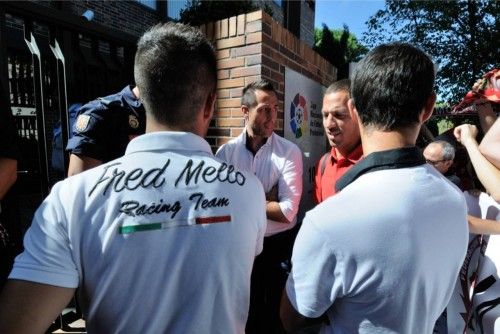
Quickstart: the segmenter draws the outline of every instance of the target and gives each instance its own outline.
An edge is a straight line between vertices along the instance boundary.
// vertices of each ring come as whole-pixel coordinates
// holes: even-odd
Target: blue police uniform
[[[71,153],[77,155],[85,156],[99,160],[104,163],[123,156],[126,148],[130,140],[139,135],[144,134],[145,130],[145,110],[141,101],[136,98],[132,91],[132,86],[127,86],[123,90],[116,94],[94,100],[82,106],[78,112],[78,116],[72,130],[72,136],[69,141],[66,149]]]

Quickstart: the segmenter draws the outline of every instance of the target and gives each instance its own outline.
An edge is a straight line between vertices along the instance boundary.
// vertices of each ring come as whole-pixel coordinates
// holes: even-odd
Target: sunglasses
[[[448,160],[437,160],[435,161],[426,159],[426,162],[429,164],[434,166],[441,162],[444,162]]]

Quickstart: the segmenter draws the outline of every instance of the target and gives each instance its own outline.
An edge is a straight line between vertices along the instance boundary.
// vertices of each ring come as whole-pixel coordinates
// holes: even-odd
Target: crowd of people
[[[278,96],[272,84],[265,79],[250,83],[242,90],[241,109],[246,124],[241,134],[220,147],[214,156],[205,138],[215,109],[217,80],[216,56],[212,45],[199,29],[174,22],[151,27],[138,41],[134,67],[135,86],[126,86],[121,92],[89,102],[80,108],[68,146],[70,155],[68,178],[56,184],[36,212],[24,239],[24,250],[13,263],[6,264],[3,279],[11,271],[0,296],[0,333],[44,333],[76,293],[89,333],[276,333],[308,331],[327,333],[432,333],[444,316],[469,251],[469,234],[500,234],[497,218],[474,216],[460,188],[462,182],[452,169],[456,145],[440,139],[421,149],[415,145],[422,127],[432,114],[436,100],[434,63],[422,50],[405,43],[383,44],[370,51],[357,66],[352,79],[334,82],[325,90],[322,107],[323,125],[330,149],[317,163],[313,194],[316,205],[301,222],[296,221],[303,189],[302,153],[297,145],[274,133],[278,115]],[[485,136],[478,145],[476,126],[464,124],[453,130],[458,143],[464,146],[481,183],[494,202],[500,201],[500,120],[495,120],[496,97],[477,84],[467,102],[482,107]],[[0,152],[0,201],[15,181],[16,152]],[[2,253],[10,238],[0,229]],[[499,76],[495,72],[486,79],[494,88]],[[476,318],[468,315],[466,326]]]

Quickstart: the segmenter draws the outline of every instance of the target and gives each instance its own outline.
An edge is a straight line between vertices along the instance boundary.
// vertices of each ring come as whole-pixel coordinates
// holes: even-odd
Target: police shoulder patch
[[[85,131],[86,130],[90,120],[90,116],[88,115],[79,115],[75,123],[75,130],[79,132]]]
[[[134,115],[129,115],[129,124],[131,128],[136,129],[139,127],[139,122],[138,118]]]

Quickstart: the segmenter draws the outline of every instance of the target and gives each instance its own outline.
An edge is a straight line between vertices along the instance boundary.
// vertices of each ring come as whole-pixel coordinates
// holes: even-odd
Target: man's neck
[[[345,158],[346,158],[353,152],[357,149],[360,144],[360,142],[358,142],[354,147],[344,148],[335,147],[333,148],[336,152],[338,157],[339,154],[340,155]]]
[[[135,86],[132,90],[132,92],[137,100],[138,98],[139,100],[140,96],[139,90],[137,86]]]
[[[420,126],[390,131],[384,131],[376,129],[362,129],[361,134],[362,144],[364,155],[365,156],[369,155],[370,153],[406,147],[415,146]]]
[[[260,148],[266,143],[267,139],[267,138],[261,136],[257,136],[250,133],[247,128],[246,135],[246,147],[255,155]]]
[[[155,120],[151,116],[146,118],[146,127],[145,132],[147,133],[167,131],[170,132],[189,132],[197,135],[204,138],[206,134],[206,129],[199,125],[194,124],[191,126],[186,125],[178,126],[172,126],[160,123]]]

